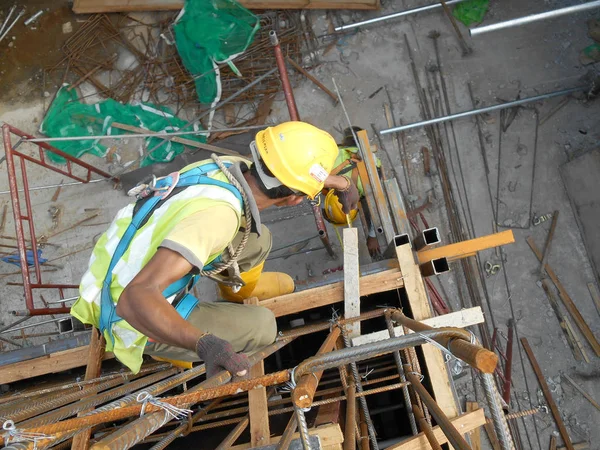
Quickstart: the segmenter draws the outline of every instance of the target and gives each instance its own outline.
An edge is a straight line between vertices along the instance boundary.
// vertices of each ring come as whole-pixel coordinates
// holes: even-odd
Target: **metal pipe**
[[[28,190],[29,192],[47,189],[54,188],[70,186],[83,184],[87,184],[96,183],[102,181],[107,181],[104,179],[99,179],[97,180],[91,180],[85,183],[80,181],[74,182],[56,184],[50,185],[30,187]],[[10,194],[10,190],[5,191],[0,191],[0,195]],[[24,192],[24,189],[18,189],[18,192]]]
[[[32,307],[32,309],[26,310],[16,310],[10,311],[10,314],[14,316],[27,316],[29,317],[34,316],[38,316],[58,314],[67,314],[70,312],[70,308],[66,307],[56,308],[38,308]]]
[[[412,244],[415,251],[419,251],[428,246],[435,245],[441,241],[440,233],[437,227],[434,227],[423,230],[413,241]]]
[[[0,330],[0,334],[10,333],[12,332],[21,330],[33,327],[40,325],[43,325],[56,322],[59,322],[66,319],[70,319],[70,317],[63,317],[59,318],[46,320],[39,322],[30,324],[15,328],[8,329],[1,331]],[[22,321],[17,321],[18,324]],[[26,317],[30,317],[32,316],[28,316]]]
[[[13,13],[17,6],[18,5],[13,5],[9,11],[1,27],[0,28],[0,35],[2,35],[6,26],[8,23]]]
[[[422,276],[426,277],[433,276],[448,272],[450,270],[448,261],[446,257],[441,258],[433,259],[419,265]]]
[[[39,10],[39,11],[29,18],[24,22],[24,25],[27,26],[41,16],[44,12],[44,10]]]
[[[442,410],[433,398],[421,383],[419,379],[415,374],[408,372],[406,375],[413,388],[418,394],[422,400],[427,406],[431,414],[435,419],[438,425],[443,431],[447,438],[449,443],[455,448],[459,450],[471,450],[471,448]]]
[[[20,18],[24,15],[25,11],[24,9],[19,12],[19,13],[12,23],[6,28],[4,32],[0,37],[0,41],[2,41],[4,38],[14,26]]]
[[[481,108],[440,117],[386,129],[379,131],[380,135],[384,135],[403,131],[424,126],[440,123],[456,119],[509,108],[520,105],[541,100],[569,94],[587,89],[587,87],[580,86],[582,87],[571,88],[563,90],[517,100],[501,104]]]
[[[123,139],[136,138],[149,138],[158,136],[163,137],[181,136],[188,135],[198,135],[223,132],[251,130],[256,129],[261,129],[270,126],[267,124],[265,125],[257,125],[242,127],[238,127],[217,129],[194,131],[183,131],[169,132],[139,133],[108,135],[80,136],[41,138],[25,139],[23,142],[37,143],[42,142],[57,142],[68,141],[91,140]]]
[[[498,23],[474,28],[469,30],[470,36],[475,36],[490,32],[527,24],[547,19],[550,19],[574,13],[588,10],[600,7],[600,0],[571,6],[554,10],[513,19]]]
[[[291,120],[294,121],[301,121],[300,120],[292,89],[289,79],[282,50],[275,30],[270,30],[269,35],[270,41],[274,51],[277,67],[279,73],[283,91]]]
[[[347,25],[339,26],[334,29],[336,32],[343,31],[388,20],[405,16],[421,12],[437,9],[442,7],[442,3],[435,3],[430,5],[419,7],[403,11],[362,21]],[[445,1],[446,5],[453,5],[461,2],[466,0],[451,0],[446,2]]]

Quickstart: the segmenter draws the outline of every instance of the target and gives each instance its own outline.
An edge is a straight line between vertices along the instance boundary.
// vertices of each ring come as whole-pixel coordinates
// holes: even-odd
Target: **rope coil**
[[[164,410],[167,414],[169,416],[174,419],[182,419],[186,417],[194,411],[187,409],[179,408],[173,405],[161,401],[156,397],[152,396],[148,391],[142,391],[137,395],[136,400],[140,403],[142,403],[142,409],[141,407],[140,417],[144,416],[147,405],[151,404],[160,408]]]

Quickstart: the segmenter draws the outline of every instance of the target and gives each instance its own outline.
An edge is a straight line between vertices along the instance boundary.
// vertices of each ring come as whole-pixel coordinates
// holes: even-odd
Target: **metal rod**
[[[304,412],[301,408],[294,407],[295,413],[297,420],[300,437],[302,444],[304,450],[311,450],[310,440],[306,418]]]
[[[25,11],[24,9],[19,12],[19,13],[12,23],[8,26],[4,32],[0,37],[0,41],[2,41],[4,38],[14,26],[20,18],[24,15]]]
[[[344,433],[344,450],[355,450],[356,448],[355,424],[356,420],[356,387],[354,383],[350,383],[346,391],[346,422]]]
[[[44,13],[44,10],[40,10],[32,16],[26,20],[25,19],[24,25],[27,26],[37,19],[38,18]]]
[[[440,117],[409,124],[387,129],[381,130],[380,133],[382,135],[399,132],[428,125],[439,123],[489,112],[509,108],[520,105],[541,100],[569,94],[587,89],[587,87],[580,87],[572,88],[540,95],[517,100],[501,104],[481,108]]]
[[[277,35],[275,30],[270,30],[269,35],[270,41],[273,46],[277,67],[279,73],[283,91],[291,120],[294,121],[301,121],[300,120],[292,89],[289,79],[284,57],[280,45]]]
[[[105,181],[105,179],[101,179],[97,180],[91,180],[85,183],[80,181],[74,182],[64,183],[49,185],[41,186],[29,187],[28,191],[30,192],[35,191],[48,189],[62,187],[77,185],[86,184],[96,183],[101,181]],[[9,194],[12,192],[8,190],[6,191],[0,191],[0,195]],[[18,189],[18,192],[24,192],[24,189]]]
[[[421,409],[420,409],[418,405],[414,404],[413,403],[412,408],[413,412],[419,424],[420,428],[426,437],[430,445],[433,450],[442,450],[440,445],[436,438],[430,425],[426,420]]]
[[[213,133],[233,131],[239,131],[259,129],[269,126],[268,124],[264,125],[257,125],[242,127],[238,127],[217,129],[194,131],[187,131],[165,132],[120,134],[112,135],[77,136],[43,138],[25,139],[24,142],[38,143],[39,142],[56,142],[67,141],[90,140],[122,139],[135,138],[161,137],[168,136],[200,135]]]
[[[470,36],[475,36],[490,32],[527,24],[543,20],[550,19],[570,14],[584,11],[600,7],[600,0],[590,2],[571,6],[554,10],[513,19],[498,23],[474,28],[469,30]]]
[[[334,29],[336,32],[343,31],[371,24],[376,23],[417,13],[435,9],[442,7],[442,3],[436,3],[429,5],[415,8],[399,12],[384,16],[382,16],[351,24],[339,26]],[[446,5],[451,5],[459,3],[466,0],[451,0],[446,2]]]
[[[429,393],[421,383],[418,377],[414,374],[409,372],[406,375],[413,388],[419,395],[422,400],[427,406],[430,412],[448,439],[448,442],[455,448],[461,450],[472,450],[463,437],[458,431]]]
[[[482,373],[481,378],[489,408],[490,413],[495,430],[501,446],[502,450],[514,450],[515,446],[511,436],[506,417],[500,405],[501,398],[494,381],[493,375],[488,373]]]
[[[0,35],[2,35],[6,26],[8,23],[13,13],[17,6],[18,5],[13,5],[9,11],[1,27],[0,28]]]
[[[70,319],[70,317],[61,317],[59,318],[46,320],[39,322],[30,324],[15,328],[8,329],[6,330],[0,331],[0,334],[10,333],[12,332],[37,326],[61,321],[61,320]],[[17,321],[18,324],[22,321]],[[30,316],[25,317],[29,319]]]
[[[409,416],[409,420],[411,428],[413,435],[417,435],[418,431],[415,418],[412,407],[412,403],[409,392],[408,387],[404,387],[403,390],[404,399],[407,411]],[[406,382],[406,378],[404,369],[403,365],[399,351],[394,351],[393,355],[396,365],[401,382]],[[396,334],[394,328],[389,311],[386,311],[385,318],[386,323],[388,330],[390,338],[395,338]]]
[[[539,272],[540,270],[540,277],[544,277],[546,273],[546,265],[547,261],[550,251],[550,249],[555,231],[559,214],[559,210],[555,210],[552,216],[552,220],[551,225],[546,241],[541,262]]]

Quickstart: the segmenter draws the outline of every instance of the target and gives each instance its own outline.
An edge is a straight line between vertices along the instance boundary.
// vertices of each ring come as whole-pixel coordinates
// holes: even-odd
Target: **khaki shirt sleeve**
[[[167,248],[180,254],[191,264],[199,269],[203,268],[210,255],[220,251],[228,245],[237,231],[238,221],[236,214],[229,206],[217,205],[187,217],[175,225],[175,226],[162,242],[160,247]]]

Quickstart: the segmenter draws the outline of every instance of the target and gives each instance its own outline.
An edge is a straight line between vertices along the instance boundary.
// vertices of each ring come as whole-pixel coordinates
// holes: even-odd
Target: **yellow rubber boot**
[[[240,275],[245,284],[236,294],[230,287],[222,284],[218,284],[221,296],[225,300],[242,303],[244,299],[252,297],[257,297],[262,300],[293,292],[295,288],[294,280],[287,274],[276,272],[270,272],[262,273],[264,266],[264,262],[246,272],[241,273]]]
[[[171,363],[174,366],[179,367],[185,369],[190,369],[193,367],[193,363],[188,361],[176,360],[169,359],[157,356],[151,356],[152,358],[153,359],[158,361]]]

